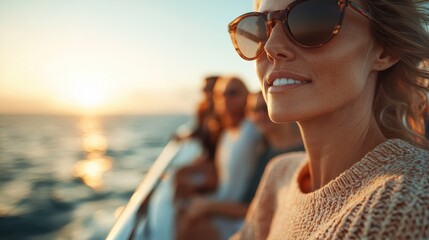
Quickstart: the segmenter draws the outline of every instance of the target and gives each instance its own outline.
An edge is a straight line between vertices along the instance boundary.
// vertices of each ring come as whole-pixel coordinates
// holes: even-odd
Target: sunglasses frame
[[[275,24],[275,20],[280,20],[283,26],[284,30],[290,39],[297,45],[304,48],[314,48],[321,47],[328,43],[332,38],[338,34],[340,30],[342,25],[342,21],[344,17],[346,7],[350,6],[354,10],[363,16],[374,22],[379,23],[370,13],[365,10],[360,6],[351,0],[338,0],[339,17],[338,21],[333,30],[330,37],[324,42],[317,45],[311,46],[305,45],[298,42],[294,37],[290,30],[288,22],[288,16],[291,10],[296,6],[303,2],[310,1],[313,0],[296,0],[287,6],[284,10],[280,10],[274,11],[268,13],[256,12],[252,12],[246,13],[238,17],[234,20],[228,25],[228,31],[230,35],[233,45],[236,51],[243,59],[248,60],[254,60],[260,57],[264,52],[264,47],[270,36],[272,30]],[[236,35],[237,26],[243,19],[253,16],[262,17],[266,26],[266,35],[267,37],[265,41],[261,42],[255,57],[246,57],[240,50],[237,42]],[[248,35],[249,39],[254,38],[258,44],[257,37],[249,33]]]

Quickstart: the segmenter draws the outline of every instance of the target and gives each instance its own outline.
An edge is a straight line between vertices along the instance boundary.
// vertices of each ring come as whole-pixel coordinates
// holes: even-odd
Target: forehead
[[[215,92],[223,92],[229,90],[240,90],[244,89],[244,86],[239,81],[232,79],[222,79],[215,84]]]
[[[227,83],[225,88],[228,89],[241,90],[243,89],[243,85],[240,82],[232,80],[233,81],[230,81]]]

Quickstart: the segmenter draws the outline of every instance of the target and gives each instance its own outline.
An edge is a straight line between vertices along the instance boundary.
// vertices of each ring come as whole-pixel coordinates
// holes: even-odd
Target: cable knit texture
[[[306,156],[303,152],[283,155],[271,161],[266,171],[247,215],[243,228],[231,239],[372,239],[429,239],[429,153],[425,150],[419,149],[399,139],[392,139],[382,143],[349,169],[323,187],[311,193],[302,193],[297,180],[300,173],[307,169]]]

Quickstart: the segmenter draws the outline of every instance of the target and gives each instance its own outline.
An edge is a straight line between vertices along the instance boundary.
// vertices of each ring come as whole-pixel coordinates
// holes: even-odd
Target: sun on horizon
[[[64,86],[58,87],[58,96],[61,101],[61,105],[64,105],[73,110],[77,112],[88,113],[88,112],[99,113],[108,108],[109,103],[113,101],[113,95],[111,91],[109,91],[108,79],[104,77],[94,74],[87,73],[85,74],[78,74],[67,79],[63,82]]]

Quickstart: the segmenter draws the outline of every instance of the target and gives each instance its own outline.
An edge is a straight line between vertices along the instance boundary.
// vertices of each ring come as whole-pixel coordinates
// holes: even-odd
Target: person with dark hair
[[[214,111],[213,89],[217,80],[220,76],[216,75],[212,75],[204,78],[204,84],[202,89],[203,95],[203,99],[199,103],[197,107],[196,118],[196,124],[189,134],[186,134],[182,136],[177,136],[178,139],[189,138],[194,138],[199,140],[207,159],[213,160],[216,147],[219,136],[222,128],[220,124],[219,119],[216,115]]]
[[[260,131],[263,137],[258,147],[256,166],[248,182],[245,190],[239,201],[234,202],[230,201],[215,200],[199,198],[193,202],[183,220],[187,221],[188,228],[186,233],[183,233],[182,239],[192,240],[193,239],[207,239],[207,235],[212,239],[227,239],[233,235],[239,228],[243,222],[244,217],[248,209],[249,204],[253,198],[264,170],[268,162],[276,156],[288,152],[303,151],[304,149],[299,129],[296,123],[288,123],[278,124],[274,123],[269,119],[266,104],[261,92],[249,94],[247,106],[247,116],[255,125]]]
[[[161,183],[157,187],[152,194],[148,204],[148,220],[147,225],[148,239],[172,239],[174,234],[174,220],[176,210],[173,205],[174,201],[175,193],[186,195],[198,192],[208,192],[213,191],[216,187],[216,175],[212,174],[214,171],[214,154],[222,128],[221,124],[214,110],[213,95],[213,89],[219,76],[214,75],[204,78],[202,91],[203,95],[202,99],[198,104],[194,122],[191,128],[187,125],[179,129],[178,133],[172,138],[180,143],[180,149],[164,173]],[[176,184],[177,179],[186,179],[185,176],[192,174],[207,176],[202,184],[194,184],[194,181],[185,183],[181,181],[182,187],[177,192]]]
[[[210,76],[205,78],[203,89],[204,97],[202,101],[198,104],[197,113],[196,125],[190,134],[180,137],[183,139],[195,139],[201,144],[202,152],[197,158],[193,159],[190,163],[178,168],[174,175],[175,181],[175,197],[182,198],[186,198],[194,194],[199,194],[211,192],[217,187],[217,175],[215,174],[214,163],[215,152],[217,147],[218,141],[223,128],[220,118],[216,113],[214,107],[214,99],[213,92],[216,82],[221,76]]]
[[[216,189],[212,193],[204,194],[195,193],[191,194],[176,194],[176,200],[179,211],[177,223],[177,239],[189,239],[189,233],[196,230],[194,227],[195,223],[194,219],[189,218],[189,213],[196,211],[195,204],[200,201],[218,201],[239,202],[245,191],[252,173],[255,169],[258,146],[261,140],[261,135],[253,123],[246,118],[246,110],[248,91],[247,87],[242,80],[234,76],[225,76],[217,80],[214,90],[214,101],[215,111],[218,115],[224,129],[221,134],[215,155],[214,170],[212,173],[216,175]],[[177,191],[182,191],[187,185],[191,185],[193,181],[199,184],[203,183],[207,176],[197,178],[196,176],[188,173],[186,184],[178,182],[176,186]]]

